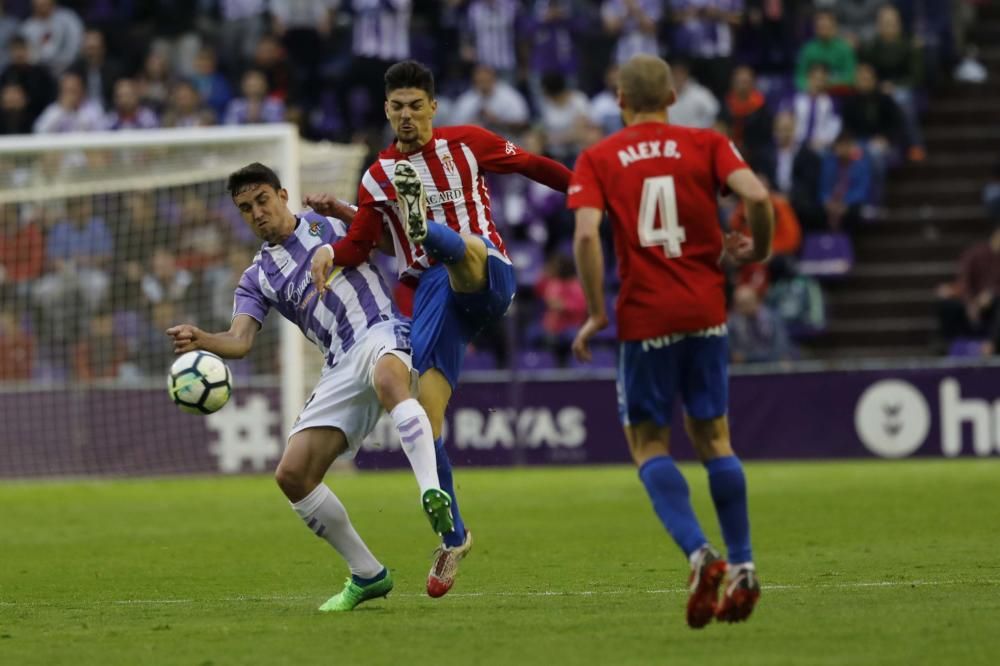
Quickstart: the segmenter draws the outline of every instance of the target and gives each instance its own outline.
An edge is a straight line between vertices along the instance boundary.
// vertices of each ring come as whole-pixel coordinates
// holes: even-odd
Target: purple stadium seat
[[[574,356],[571,361],[571,367],[585,369],[605,369],[617,367],[617,352],[615,348],[602,346],[591,346],[592,360],[588,363],[583,363],[577,360]]]
[[[979,357],[983,355],[982,348],[987,341],[982,339],[970,338],[956,338],[949,344],[948,355],[951,357],[968,358],[975,357]]]
[[[804,275],[819,277],[839,277],[847,274],[853,266],[854,260],[853,246],[850,238],[847,234],[840,232],[823,232],[806,234],[803,241],[799,264],[799,272]]]
[[[491,352],[473,349],[469,349],[465,357],[462,370],[481,371],[493,370],[497,369],[496,357]]]
[[[527,370],[536,370],[553,369],[559,367],[555,357],[551,352],[545,351],[520,351],[517,355],[517,368]]]

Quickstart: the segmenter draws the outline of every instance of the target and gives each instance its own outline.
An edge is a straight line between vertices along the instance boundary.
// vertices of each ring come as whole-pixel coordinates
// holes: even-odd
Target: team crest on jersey
[[[441,160],[445,173],[449,175],[454,175],[458,172],[453,159],[450,155],[445,155]]]
[[[310,222],[309,225],[308,232],[311,236],[318,237],[321,235],[321,222]]]

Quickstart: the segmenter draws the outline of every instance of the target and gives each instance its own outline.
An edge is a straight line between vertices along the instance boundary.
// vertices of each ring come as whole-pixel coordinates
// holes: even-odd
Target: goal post
[[[35,475],[116,471],[114,458],[142,428],[144,413],[98,414],[94,405],[114,394],[125,404],[150,404],[141,392],[161,391],[167,403],[164,323],[190,321],[207,330],[225,330],[226,288],[230,307],[239,268],[248,266],[259,243],[241,221],[224,187],[228,174],[254,161],[273,167],[289,194],[289,207],[298,211],[304,193],[323,190],[353,200],[367,151],[365,146],[303,142],[292,124],[0,137],[0,357],[0,419],[6,434],[0,434],[0,476]],[[250,360],[234,362],[237,395],[242,386],[276,387],[282,433],[290,427],[323,363],[295,326],[276,314],[270,314]],[[178,458],[148,471],[202,471],[201,466],[178,451]],[[163,426],[176,429],[175,437],[200,436],[205,425],[182,419]],[[33,441],[54,440],[44,454],[34,454],[14,433],[28,433]],[[77,426],[57,427],[46,410],[62,411]],[[82,451],[93,460],[82,466],[68,459]],[[124,470],[144,471],[141,460]]]

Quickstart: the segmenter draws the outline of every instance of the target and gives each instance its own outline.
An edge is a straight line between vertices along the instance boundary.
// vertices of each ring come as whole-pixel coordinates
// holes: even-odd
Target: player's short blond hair
[[[631,57],[619,70],[619,89],[625,106],[635,112],[646,112],[663,110],[667,107],[674,86],[669,65],[662,58],[641,54]]]

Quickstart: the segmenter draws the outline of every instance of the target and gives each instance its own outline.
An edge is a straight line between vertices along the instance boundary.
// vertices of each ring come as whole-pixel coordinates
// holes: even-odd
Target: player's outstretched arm
[[[576,210],[575,216],[576,222],[573,247],[577,268],[587,303],[588,317],[578,333],[572,345],[573,354],[581,361],[590,361],[589,340],[599,331],[605,328],[608,324],[603,288],[604,278],[604,264],[599,232],[603,211],[597,208],[583,207]]]
[[[220,357],[234,359],[243,358],[251,349],[260,325],[254,318],[244,314],[238,314],[233,320],[231,327],[228,331],[216,333],[208,333],[191,324],[181,324],[167,329],[166,334],[173,339],[174,353],[179,354],[197,350],[203,350],[216,354]]]
[[[571,171],[563,165],[549,158],[524,151],[513,143],[494,133],[479,127],[470,126],[463,128],[475,152],[475,156],[485,170],[497,173],[518,173],[559,192],[566,192],[572,175]]]
[[[733,258],[742,263],[763,262],[770,256],[774,229],[774,214],[768,190],[749,168],[742,168],[732,172],[727,179],[726,184],[744,203],[748,225],[752,235],[752,245],[747,245]]]

